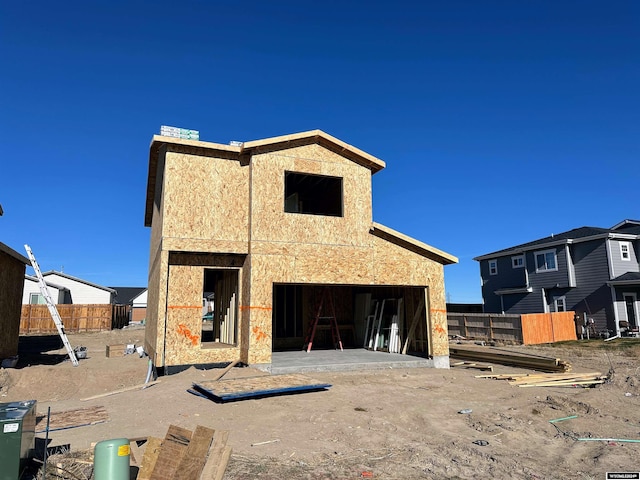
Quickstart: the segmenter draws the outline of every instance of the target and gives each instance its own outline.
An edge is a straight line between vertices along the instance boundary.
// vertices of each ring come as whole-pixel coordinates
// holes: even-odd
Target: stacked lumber
[[[193,432],[181,427],[170,425],[164,439],[153,437],[146,438],[146,445],[143,456],[134,451],[135,460],[139,468],[137,480],[221,480],[225,472],[231,453],[231,448],[226,445],[229,431],[218,431],[198,425]]]
[[[450,345],[450,356],[461,360],[474,362],[486,362],[518,367],[547,372],[567,372],[571,370],[571,366],[568,362],[552,357],[537,355],[521,352],[516,352],[493,347],[469,346]]]
[[[575,386],[589,387],[604,383],[608,377],[600,372],[590,372],[588,373],[568,373],[512,374],[495,374],[479,375],[475,378],[487,378],[508,380],[509,384],[521,387],[532,387],[536,386],[543,387],[577,387]]]

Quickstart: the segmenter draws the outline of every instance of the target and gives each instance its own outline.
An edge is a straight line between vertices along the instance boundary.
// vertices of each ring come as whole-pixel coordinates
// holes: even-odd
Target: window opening
[[[331,216],[343,216],[343,179],[338,177],[304,174],[293,172],[285,172],[284,212]]]

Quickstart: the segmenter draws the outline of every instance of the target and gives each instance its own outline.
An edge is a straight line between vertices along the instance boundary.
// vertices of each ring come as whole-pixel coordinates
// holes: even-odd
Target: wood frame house
[[[458,262],[455,257],[372,221],[372,175],[385,168],[385,162],[320,130],[229,145],[154,135],[150,147],[145,219],[145,226],[151,227],[149,283],[145,347],[156,367],[172,368],[187,365],[205,365],[239,360],[247,364],[270,364],[273,350],[302,349],[309,326],[318,313],[320,300],[327,291],[332,301],[321,307],[336,318],[345,347],[364,347],[367,317],[372,314],[376,300],[389,299],[384,315],[401,317],[400,338],[411,350],[433,360],[434,366],[448,368],[448,345],[443,266]],[[327,330],[319,327],[314,348],[335,347],[326,339]],[[203,306],[213,304],[211,315],[203,321]]]

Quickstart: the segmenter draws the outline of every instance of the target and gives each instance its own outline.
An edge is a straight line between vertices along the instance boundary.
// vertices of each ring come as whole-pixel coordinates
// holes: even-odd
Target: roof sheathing
[[[190,140],[154,135],[150,146],[149,165],[146,195],[145,217],[144,226],[151,226],[156,182],[158,157],[163,146],[170,146],[172,151],[179,151],[183,150],[204,155],[214,150],[230,158],[239,159],[241,155],[249,156],[253,154],[285,149],[298,144],[316,143],[347,158],[352,161],[370,169],[373,174],[385,168],[385,162],[320,130],[312,130],[306,132],[246,142],[239,146],[234,146],[209,142]]]

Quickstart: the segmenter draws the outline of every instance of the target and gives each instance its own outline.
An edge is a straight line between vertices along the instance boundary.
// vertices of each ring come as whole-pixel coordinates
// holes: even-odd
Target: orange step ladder
[[[311,352],[313,342],[318,324],[319,324],[320,320],[328,320],[330,326],[333,344],[336,349],[338,345],[343,352],[343,347],[336,318],[333,298],[329,289],[329,287],[324,287],[318,307],[316,315],[309,327],[309,331],[306,337],[303,348],[306,346],[306,351]],[[330,309],[330,315],[321,316],[321,314],[327,302]]]

